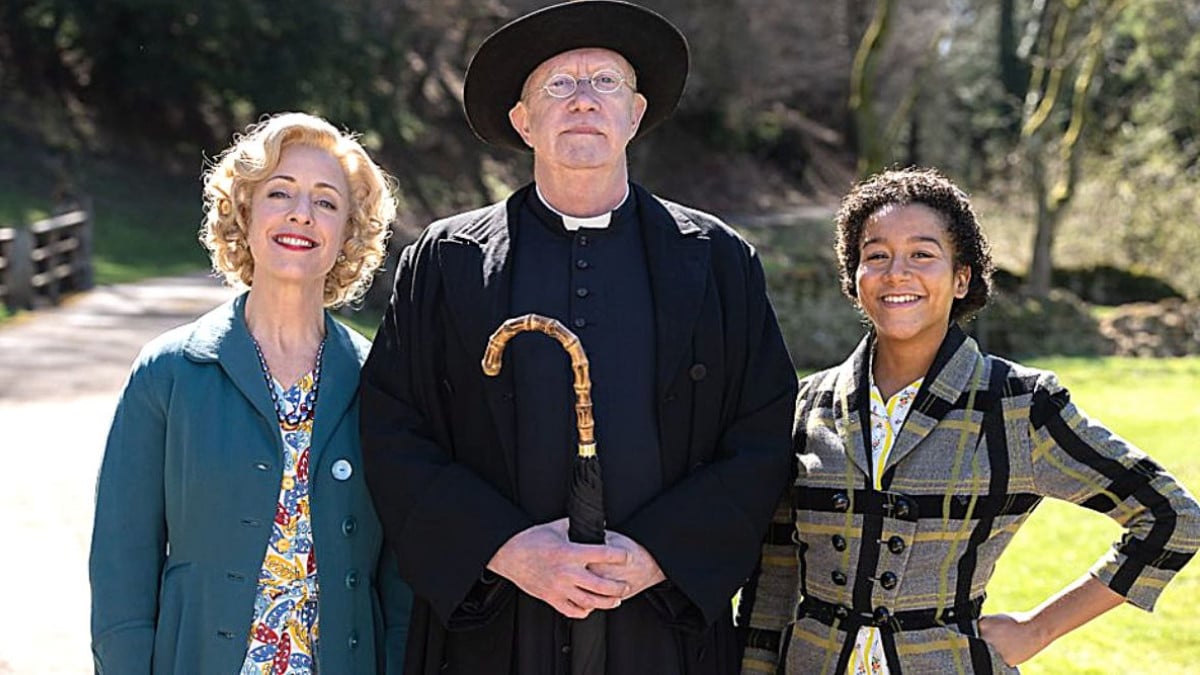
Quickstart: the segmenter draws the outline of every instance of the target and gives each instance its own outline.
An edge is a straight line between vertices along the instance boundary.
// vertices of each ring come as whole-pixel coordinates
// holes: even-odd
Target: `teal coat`
[[[275,413],[244,318],[244,294],[195,321],[156,338],[139,354],[120,400],[109,435],[98,481],[90,567],[92,595],[92,649],[97,673],[237,673],[244,658],[259,573],[269,539],[280,485],[283,446]],[[401,671],[412,593],[398,578],[390,555],[381,557],[382,531],[363,479],[359,448],[357,385],[369,342],[326,315],[327,339],[311,448],[313,533],[320,581],[318,664],[320,672],[346,674]],[[335,476],[331,467],[342,459],[350,463],[352,474]]]

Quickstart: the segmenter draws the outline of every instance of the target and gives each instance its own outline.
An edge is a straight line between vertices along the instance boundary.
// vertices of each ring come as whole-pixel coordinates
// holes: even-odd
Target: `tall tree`
[[[1025,161],[1030,194],[1035,202],[1036,222],[1031,264],[1026,283],[1027,292],[1036,297],[1045,297],[1050,289],[1055,234],[1079,182],[1083,154],[1080,141],[1088,122],[1089,100],[1104,76],[1097,67],[1104,55],[1108,31],[1128,4],[1128,0],[1101,0],[1086,3],[1082,0],[1043,3],[1036,19],[1041,39],[1037,41],[1038,50],[1030,55],[1031,75],[1025,101],[1018,153]]]

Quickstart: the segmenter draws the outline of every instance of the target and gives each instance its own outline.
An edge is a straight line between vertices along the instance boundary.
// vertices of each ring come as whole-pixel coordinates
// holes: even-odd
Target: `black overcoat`
[[[485,378],[479,365],[489,336],[509,316],[510,256],[516,212],[532,187],[528,185],[504,202],[435,222],[400,257],[393,296],[362,375],[362,437],[368,482],[402,574],[416,593],[408,650],[407,673],[508,673],[514,641],[515,587],[504,580],[481,584],[487,562],[509,537],[536,523],[516,504],[514,407],[515,397],[511,373]],[[656,389],[663,483],[660,493],[623,522],[608,525],[643,545],[656,559],[669,581],[622,605],[653,603],[653,616],[672,627],[682,665],[646,663],[644,672],[718,673],[736,671],[729,600],[756,565],[759,542],[787,479],[796,377],[765,290],[762,268],[752,247],[716,218],[657,198],[635,185],[655,309]],[[637,626],[610,621],[610,643]]]

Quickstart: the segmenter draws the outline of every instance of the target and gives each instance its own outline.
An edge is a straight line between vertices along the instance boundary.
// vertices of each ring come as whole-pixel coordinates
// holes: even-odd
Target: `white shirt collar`
[[[611,224],[612,211],[603,213],[596,216],[580,218],[565,214],[550,205],[541,192],[540,187],[535,184],[535,191],[540,201],[550,210],[561,217],[565,229],[572,232],[582,229],[605,229]],[[626,202],[631,192],[627,181],[625,194],[614,211]]]

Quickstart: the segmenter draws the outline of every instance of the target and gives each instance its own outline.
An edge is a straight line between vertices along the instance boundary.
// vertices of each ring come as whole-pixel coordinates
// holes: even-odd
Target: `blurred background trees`
[[[680,25],[692,46],[693,70],[683,102],[670,121],[632,146],[632,175],[662,195],[718,212],[738,225],[786,220],[787,216],[833,206],[856,177],[891,165],[934,164],[971,190],[995,244],[997,258],[1024,297],[1047,299],[1067,268],[1108,268],[1156,277],[1179,295],[1200,298],[1200,229],[1194,225],[1200,209],[1200,0],[642,0]],[[267,0],[5,0],[0,6],[0,176],[15,184],[29,166],[53,175],[55,198],[93,191],[88,168],[97,157],[141,165],[149,172],[188,180],[197,224],[200,163],[264,113],[293,109],[315,112],[362,133],[366,144],[396,177],[404,208],[399,229],[412,233],[432,219],[497,199],[530,178],[528,156],[489,148],[473,137],[461,112],[461,78],[475,45],[504,21],[548,2],[531,0],[294,0],[286,4]],[[805,276],[805,262],[789,256],[778,263],[788,274]],[[807,226],[827,233],[828,218]]]

